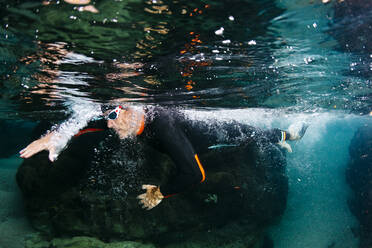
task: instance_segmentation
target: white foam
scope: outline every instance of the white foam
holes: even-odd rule
[[[346,112],[341,111],[327,112],[327,111],[319,109],[315,111],[309,111],[305,113],[293,113],[286,109],[247,108],[248,109],[220,109],[198,110],[184,110],[183,112],[187,114],[191,119],[200,120],[209,120],[230,121],[234,120],[246,124],[263,128],[287,128],[291,124],[295,122],[316,123],[316,125],[324,125],[324,123],[336,118],[347,118]]]
[[[87,125],[90,120],[99,115],[102,114],[101,109],[99,104],[91,103],[82,101],[84,102],[77,102],[73,103],[70,107],[72,112],[72,116],[68,120],[57,126],[52,129],[54,133],[50,141],[55,149],[54,153],[50,153],[49,156],[50,160],[53,161],[57,158],[60,153],[66,146],[71,138]]]

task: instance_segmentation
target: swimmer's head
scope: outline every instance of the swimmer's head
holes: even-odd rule
[[[137,133],[139,128],[138,125],[139,121],[138,116],[139,116],[137,112],[126,106],[120,105],[118,105],[115,109],[107,111],[103,115],[107,121],[107,127],[112,129],[118,134],[120,139],[123,139],[128,137],[133,136]]]

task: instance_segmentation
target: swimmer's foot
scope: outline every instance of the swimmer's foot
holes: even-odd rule
[[[287,139],[292,141],[294,140],[297,140],[301,139],[304,135],[309,125],[303,122],[298,122],[300,123],[295,123],[290,125],[288,129],[289,138]]]
[[[290,145],[285,141],[289,140],[292,141],[301,139],[304,135],[308,127],[308,126],[306,123],[302,122],[298,123],[291,124],[287,132],[283,131],[282,132],[281,138],[279,142],[278,141],[278,145],[285,149],[290,153],[292,152],[292,149]]]
[[[285,141],[282,141],[278,142],[278,145],[284,149],[286,149],[290,154],[292,151],[292,149],[290,145]]]

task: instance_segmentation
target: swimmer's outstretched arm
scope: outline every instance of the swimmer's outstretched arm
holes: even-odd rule
[[[34,141],[31,143],[26,147],[19,152],[21,158],[28,158],[44,150],[49,151],[49,160],[53,162],[57,156],[56,157],[56,152],[55,147],[51,141],[52,137],[56,134],[54,132],[50,132],[39,139]]]
[[[77,119],[73,117],[64,122],[52,131],[49,132],[40,138],[36,140],[31,143],[26,147],[19,152],[21,158],[29,158],[38,153],[45,150],[49,152],[49,159],[52,163],[56,160],[59,154],[67,145],[70,140],[74,135],[78,134],[80,130],[84,128],[92,118],[101,113],[98,112],[94,112],[87,114],[85,119]],[[96,126],[98,124],[100,128],[107,128],[106,124],[104,120],[98,120],[94,121]],[[105,123],[100,123],[103,121]]]

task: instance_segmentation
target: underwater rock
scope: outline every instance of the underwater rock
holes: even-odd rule
[[[371,65],[371,59],[370,55],[372,52],[372,20],[371,16],[372,10],[372,1],[358,0],[345,0],[341,1],[334,1],[334,15],[330,30],[328,31],[339,44],[339,49],[346,52],[353,53],[358,56],[358,60],[352,59],[350,70],[346,73],[351,76],[361,77],[367,80],[371,78],[372,74]],[[355,95],[353,101],[364,103],[353,107],[356,113],[369,114],[371,110],[370,107],[372,103],[372,94],[368,91],[364,91]]]
[[[57,238],[47,241],[39,235],[33,235],[35,236],[29,239],[25,243],[25,248],[51,248],[49,247],[57,248],[67,248],[65,247],[74,248],[154,248],[154,246],[150,244],[143,244],[139,242],[128,241],[107,243],[101,241],[95,238],[89,237],[80,236],[71,238]]]
[[[366,125],[358,129],[351,142],[349,150],[350,158],[346,172],[347,181],[354,193],[352,199],[350,199],[349,204],[350,209],[360,222],[360,247],[363,248],[372,247],[372,183],[372,125]]]
[[[356,0],[345,0],[343,1],[337,1],[334,6],[334,22],[332,28],[331,33],[337,40],[340,44],[342,49],[352,52],[362,52],[368,55],[372,50],[371,34],[372,28],[371,26],[372,22],[370,17],[370,13],[372,9],[372,1]]]
[[[54,163],[49,162],[46,151],[24,161],[17,171],[17,181],[23,194],[26,210],[33,227],[50,238],[66,236],[92,236],[104,241],[123,240],[140,240],[164,247],[186,240],[206,246],[210,244],[227,244],[228,239],[236,247],[258,247],[263,241],[263,232],[265,228],[282,215],[286,206],[288,183],[285,173],[286,162],[284,153],[276,146],[263,139],[245,146],[239,147],[217,149],[205,154],[200,155],[207,177],[205,182],[192,188],[188,191],[163,200],[160,205],[149,211],[143,210],[138,203],[136,196],[142,193],[141,184],[163,185],[174,172],[174,165],[168,157],[137,141],[113,141],[109,135],[102,137],[102,132],[85,134],[77,139],[73,139],[69,146]],[[237,239],[242,246],[236,246]]]

